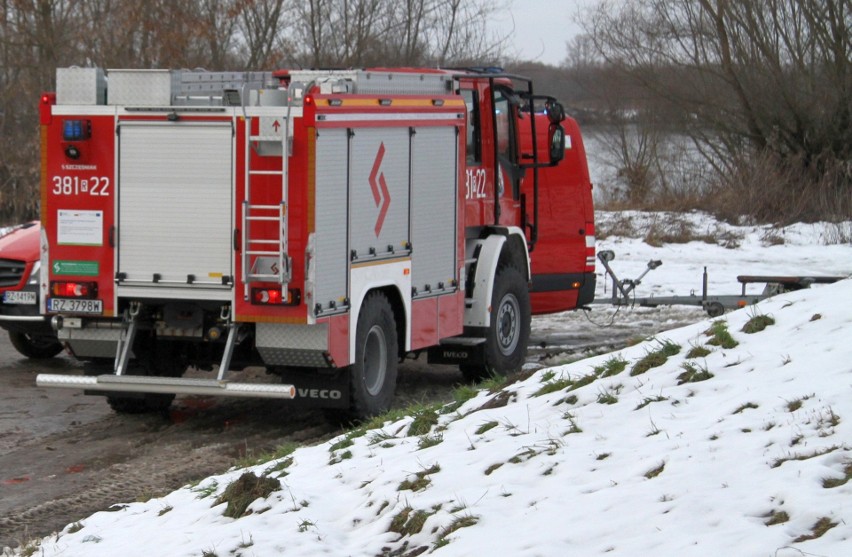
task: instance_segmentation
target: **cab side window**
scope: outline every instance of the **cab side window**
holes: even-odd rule
[[[524,171],[518,165],[518,151],[515,122],[515,110],[517,110],[517,101],[510,98],[511,92],[507,91],[502,88],[495,88],[493,97],[494,119],[494,138],[496,142],[496,149],[498,168],[502,170],[498,175],[498,195],[503,195],[504,184],[503,180],[504,172],[509,181],[513,198],[517,201],[520,197],[520,181],[524,175]]]
[[[466,131],[466,159],[468,165],[475,165],[481,163],[481,133],[479,113],[479,103],[478,92],[471,90],[462,90],[461,93],[466,105],[466,118],[467,122]]]
[[[497,90],[494,97],[495,122],[496,126],[495,134],[496,136],[498,158],[505,162],[516,162],[512,121],[511,105],[508,99],[504,94],[503,91]]]

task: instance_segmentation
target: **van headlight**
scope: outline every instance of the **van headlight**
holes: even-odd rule
[[[40,278],[40,269],[41,261],[35,261],[34,265],[27,282],[28,285],[35,285],[39,284]]]

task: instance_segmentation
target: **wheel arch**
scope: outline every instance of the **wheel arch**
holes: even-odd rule
[[[505,243],[502,248],[498,262],[497,269],[503,266],[513,266],[521,273],[525,280],[529,281],[531,276],[529,254],[525,237],[520,232],[520,228],[510,232]]]
[[[405,260],[353,269],[351,287],[351,295],[349,347],[350,364],[354,362],[357,327],[358,319],[364,303],[368,296],[375,292],[381,292],[387,299],[392,309],[396,327],[398,350],[399,355],[405,354],[410,347],[411,329],[411,272],[411,260]]]
[[[468,282],[468,301],[465,308],[465,327],[490,327],[490,308],[495,278],[499,269],[504,266],[514,266],[526,280],[530,280],[529,254],[525,236],[519,227],[495,227],[487,229],[479,238],[468,240],[465,253],[473,254],[479,252],[473,267],[473,275]]]

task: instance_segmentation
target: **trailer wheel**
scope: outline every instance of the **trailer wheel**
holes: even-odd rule
[[[459,367],[467,381],[475,381],[494,376],[501,376],[519,370],[524,363],[530,332],[531,309],[528,287],[520,271],[511,265],[498,269],[492,296],[490,325],[487,334],[484,349],[484,364],[466,364]]]
[[[53,357],[62,351],[63,346],[55,337],[48,335],[35,335],[18,331],[9,331],[10,340],[15,349],[24,356],[31,359],[48,359]]]
[[[709,317],[713,317],[713,318],[722,316],[725,312],[725,308],[721,303],[717,302],[711,302],[705,306],[705,310]]]
[[[350,370],[350,417],[360,420],[383,413],[390,408],[396,386],[398,359],[396,323],[392,309],[386,296],[378,291],[368,295],[363,304],[358,318],[356,334],[355,361]]]

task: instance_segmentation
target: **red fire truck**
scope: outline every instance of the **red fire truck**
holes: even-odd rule
[[[594,299],[594,229],[590,182],[580,131],[554,98],[534,94],[531,80],[488,69],[445,70],[427,69],[301,70],[268,72],[224,72],[66,68],[57,70],[57,91],[41,98],[42,189],[41,306],[63,343],[92,370],[85,375],[38,375],[37,384],[105,394],[116,412],[138,412],[166,408],[177,393],[279,398],[344,409],[357,418],[386,411],[394,393],[399,360],[425,351],[430,362],[458,364],[468,380],[519,369],[524,362],[532,314],[577,309]],[[233,379],[233,372],[258,365],[282,379],[261,383]],[[210,377],[182,377],[189,366],[211,372]]]

